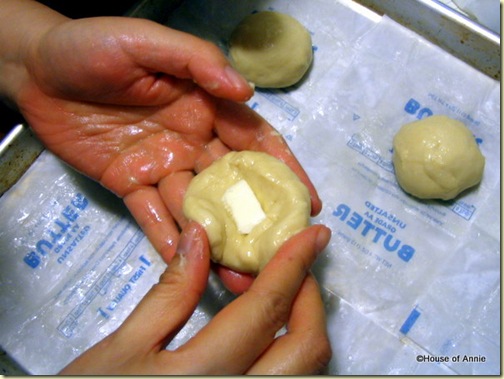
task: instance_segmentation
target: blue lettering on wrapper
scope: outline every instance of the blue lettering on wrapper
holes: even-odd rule
[[[73,308],[60,323],[57,328],[60,333],[67,338],[72,337],[74,330],[78,325],[79,320],[89,306],[94,300],[111,282],[137,247],[144,237],[143,232],[137,227],[133,235],[129,239],[124,247],[116,256],[100,277],[94,282],[84,295],[82,301]],[[131,290],[131,283],[126,283],[121,287],[119,291],[114,297],[111,302],[111,308],[114,309],[117,305]],[[98,313],[107,319],[110,310],[107,306],[105,309],[101,308]]]
[[[28,253],[23,259],[26,264],[32,268],[36,268],[40,263],[40,258],[36,253],[32,251],[33,252]]]
[[[363,215],[351,210],[349,206],[345,204],[339,204],[333,212],[332,215],[342,221],[344,225],[356,231],[360,231],[360,235],[364,237],[369,236],[371,239],[372,243],[381,244],[384,249],[389,252],[395,252],[400,259],[405,262],[409,262],[415,253],[415,249],[411,246],[404,243],[393,234],[397,230],[394,228],[389,228],[385,229],[365,219]]]
[[[417,113],[417,117],[418,119],[422,119],[426,117],[432,116],[433,114],[432,110],[428,108],[421,108],[421,106],[419,102],[412,98],[405,104],[404,110],[408,113],[413,115]]]
[[[52,220],[52,224],[45,230],[45,237],[39,239],[35,244],[35,249],[31,251],[23,257],[23,261],[32,269],[38,268],[40,264],[51,252],[59,255],[58,263],[62,263],[64,259],[70,254],[71,250],[65,250],[65,253],[60,255],[64,247],[69,241],[73,239],[73,243],[78,243],[87,233],[91,227],[87,226],[80,230],[76,238],[75,234],[80,227],[77,222],[81,214],[87,207],[89,203],[88,199],[81,193],[77,193],[71,200],[69,205],[65,206],[61,212]]]
[[[422,314],[416,309],[418,308],[414,308],[404,322],[400,329],[400,332],[405,335],[408,333],[420,316]]]

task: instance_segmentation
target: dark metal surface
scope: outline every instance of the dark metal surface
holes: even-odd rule
[[[27,126],[19,124],[0,142],[0,196],[19,180],[22,175],[32,164],[44,149],[42,145]]]
[[[500,36],[470,19],[439,2],[434,0],[354,0],[357,2],[382,15],[386,15],[397,22],[416,32],[451,54],[492,78],[500,81],[501,71]]]

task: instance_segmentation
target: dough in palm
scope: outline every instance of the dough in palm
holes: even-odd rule
[[[308,226],[311,208],[310,197],[307,188],[287,165],[266,153],[249,151],[228,153],[193,178],[184,197],[183,211],[186,218],[197,221],[205,228],[210,242],[212,260],[239,272],[257,274],[266,264],[288,238]],[[265,218],[247,232],[240,232],[236,222],[223,200],[227,190],[243,180],[249,185],[265,214]]]

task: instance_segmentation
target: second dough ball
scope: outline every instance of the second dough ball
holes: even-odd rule
[[[393,161],[396,175],[399,185],[407,192],[416,197],[423,199],[438,199],[449,200],[454,198],[463,191],[479,183],[482,177],[485,163],[485,159],[481,153],[472,132],[461,122],[442,115],[430,117],[404,125],[395,136],[393,142],[394,150]]]
[[[233,32],[230,39],[229,48],[231,59],[236,69],[250,81],[260,88],[281,88],[290,86],[296,83],[304,76],[311,64],[313,57],[311,36],[305,27],[294,18],[286,14],[270,11],[263,11],[245,17]]]

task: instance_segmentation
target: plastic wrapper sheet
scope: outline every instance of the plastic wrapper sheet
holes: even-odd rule
[[[228,2],[223,0],[185,2],[165,24],[214,42],[226,52],[229,35],[242,18],[254,11],[275,10],[293,15],[312,33],[314,62],[305,79],[293,88],[278,90],[258,90],[248,104],[278,129],[312,178],[324,202],[324,209],[312,222],[326,224],[333,230],[333,238],[313,269],[321,284],[328,315],[328,327],[334,353],[327,374],[500,374],[500,84],[478,72],[388,18],[380,17],[349,1],[316,0],[312,1]],[[77,355],[116,328],[165,269],[162,262],[128,214],[120,200],[44,153],[16,186],[0,199],[0,292],[0,342],[5,349],[31,373],[55,373]],[[459,120],[471,129],[487,161],[481,184],[451,201],[421,201],[405,194],[396,183],[392,162],[392,138],[403,124],[434,114],[444,114]],[[207,291],[193,316],[168,348],[175,348],[186,341],[232,298],[212,275]]]

